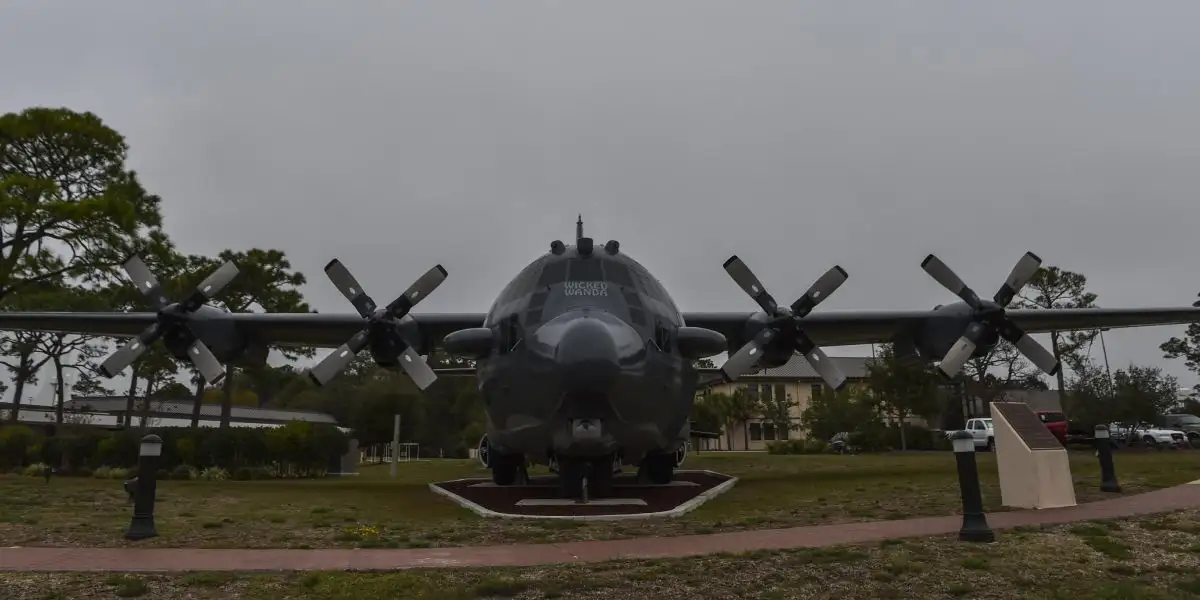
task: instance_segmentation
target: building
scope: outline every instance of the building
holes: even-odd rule
[[[64,422],[93,425],[98,427],[114,429],[121,427],[126,417],[127,398],[123,396],[74,397],[64,404]],[[234,405],[231,411],[230,427],[277,427],[297,420],[318,423],[338,424],[332,416],[319,412],[256,408]],[[148,415],[149,427],[190,427],[193,405],[192,401],[161,400],[155,399],[150,402]],[[56,422],[56,411],[54,405],[22,403],[18,415],[18,422],[30,425],[38,425]],[[202,404],[199,422],[200,427],[219,427],[221,406],[217,404]],[[136,427],[140,425],[142,398],[136,398],[130,422]],[[0,403],[0,412],[8,413],[12,408],[12,403]]]
[[[750,396],[770,402],[777,398],[785,398],[791,420],[798,426],[803,412],[808,407],[812,397],[822,392],[826,386],[824,381],[801,355],[795,355],[785,365],[742,376],[736,382],[717,385],[706,390],[704,394],[720,393],[731,394],[738,389],[744,389]],[[722,434],[721,449],[744,450],[764,450],[768,441],[803,438],[804,434],[794,428],[790,431],[780,431],[770,419],[756,418],[735,425]],[[829,357],[847,378],[847,386],[862,385],[866,377],[867,364],[872,357]]]

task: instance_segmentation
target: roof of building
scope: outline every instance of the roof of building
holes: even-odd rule
[[[286,422],[296,420],[324,423],[337,423],[331,415],[316,412],[258,408],[234,405],[231,409],[231,421]],[[124,412],[127,404],[127,398],[123,396],[78,396],[66,403],[65,407],[78,410],[86,406],[95,411],[106,412]],[[150,407],[153,413],[178,415],[189,418],[192,413],[193,401],[153,400]],[[219,418],[221,413],[221,404],[201,404],[201,418]],[[134,401],[140,410],[141,398]]]
[[[796,354],[785,364],[779,367],[767,368],[744,376],[738,379],[754,378],[797,379],[809,379],[820,380],[820,376],[802,355]],[[835,364],[848,379],[865,379],[867,372],[867,365],[872,357],[838,357],[832,356],[828,359]]]

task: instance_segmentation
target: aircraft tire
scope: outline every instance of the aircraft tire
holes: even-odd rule
[[[560,492],[563,498],[583,499],[583,486],[587,463],[577,458],[561,457],[559,461],[559,476]]]
[[[493,483],[499,486],[510,486],[516,483],[521,472],[523,461],[521,455],[497,455],[493,452],[490,459]]]
[[[665,485],[671,483],[673,478],[675,457],[674,453],[652,453],[647,455],[643,460],[642,467],[643,471],[650,483],[657,485]]]
[[[590,470],[588,476],[588,494],[589,498],[607,498],[612,496],[613,472],[613,459],[609,457],[590,461]]]

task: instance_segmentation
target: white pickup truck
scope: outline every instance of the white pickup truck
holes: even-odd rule
[[[994,452],[994,436],[993,423],[991,418],[973,418],[967,420],[964,429],[971,433],[976,448]]]

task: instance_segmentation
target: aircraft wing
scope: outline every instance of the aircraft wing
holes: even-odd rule
[[[1141,308],[1027,309],[1008,309],[1005,314],[1028,333],[1186,324],[1200,321],[1200,307],[1182,307]],[[912,331],[927,321],[942,316],[932,310],[914,311],[816,311],[803,318],[803,328],[815,343],[821,346],[855,345],[890,342],[899,334]],[[742,339],[747,321],[754,312],[684,312],[683,317],[686,325],[705,328],[720,332],[732,341]]]
[[[363,318],[356,314],[288,313],[230,313],[214,319],[220,321],[227,319],[236,325],[240,333],[252,339],[269,345],[337,348],[365,326]],[[113,337],[134,337],[156,320],[156,313],[68,312],[0,312],[0,330],[55,332]],[[444,336],[460,329],[482,326],[486,316],[481,313],[467,313],[417,314],[409,314],[417,324],[426,348],[439,345]]]

